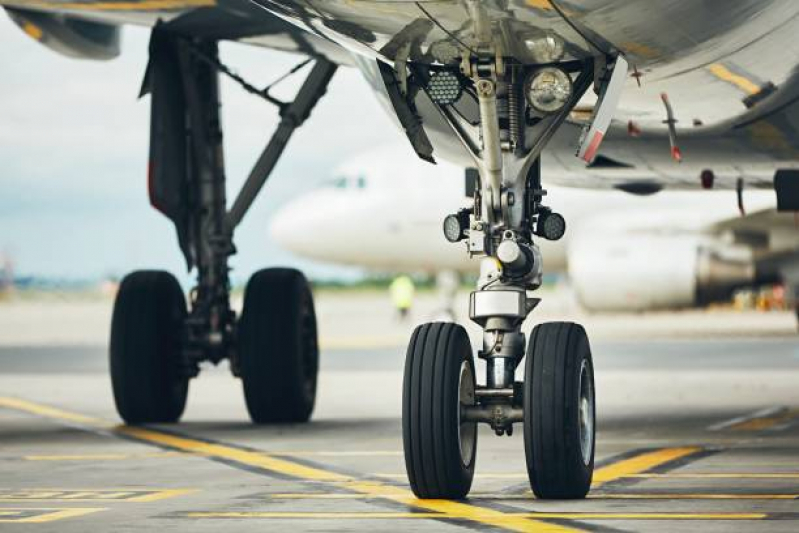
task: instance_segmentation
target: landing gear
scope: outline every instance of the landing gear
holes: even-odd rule
[[[593,367],[589,343],[584,329],[575,323],[542,323],[534,328],[530,338],[525,366],[524,391],[524,440],[528,474],[532,490],[539,499],[569,499],[584,498],[590,487],[594,463],[595,417]]]
[[[315,402],[319,356],[314,306],[310,288],[304,276],[298,270],[273,268],[262,270],[253,275],[247,284],[242,314],[238,327],[238,359],[247,408],[254,423],[286,422],[305,422],[310,418]]]
[[[591,162],[610,121],[627,70],[624,58],[601,54],[587,61],[561,61],[562,50],[555,49],[546,64],[523,64],[486,41],[484,49],[473,50],[454,67],[410,65],[410,75],[385,83],[399,110],[435,109],[470,155],[479,174],[473,205],[445,218],[444,233],[449,242],[465,241],[469,256],[481,259],[476,290],[470,294],[469,317],[483,329],[483,341],[477,355],[487,363],[484,384],[475,385],[466,402],[453,384],[455,372],[443,362],[471,360],[469,355],[454,355],[436,340],[453,325],[427,325],[415,333],[407,354],[403,417],[406,466],[413,490],[420,497],[465,497],[473,469],[473,447],[467,462],[442,435],[455,433],[449,406],[460,403],[459,430],[472,432],[476,423],[488,424],[498,436],[513,434],[514,424],[523,423],[528,471],[532,489],[539,498],[584,498],[590,487],[594,467],[595,397],[592,361],[587,337],[583,327],[569,323],[541,324],[534,329],[529,343],[523,383],[514,379],[529,342],[521,326],[540,300],[529,295],[542,283],[542,258],[536,239],[558,240],[567,229],[564,218],[542,203],[546,193],[542,185],[541,152],[592,83],[600,96],[577,154]],[[417,152],[424,156],[427,138],[418,133],[418,123],[405,126]],[[459,483],[438,473],[448,470],[462,475]],[[399,99],[397,87],[406,88],[404,105]],[[386,78],[386,67],[381,65],[381,75]],[[448,90],[440,90],[445,80]]]
[[[135,272],[123,280],[115,306],[110,349],[112,384],[119,414],[127,423],[176,422],[184,410],[189,380],[199,374],[201,362],[218,363],[228,358],[233,374],[242,378],[247,407],[254,423],[308,421],[314,405],[318,356],[315,316],[311,291],[302,273],[287,269],[270,269],[256,273],[248,284],[241,321],[230,305],[229,257],[235,253],[233,234],[269,176],[294,131],[301,126],[324,93],[337,65],[318,57],[293,102],[280,102],[264,90],[256,89],[231,72],[219,61],[216,41],[186,37],[166,24],[158,24],[150,37],[150,57],[143,91],[152,94],[149,190],[152,205],[174,222],[188,269],[197,271],[197,285],[189,292],[188,306],[176,279],[166,272]],[[228,211],[220,115],[219,72],[229,75],[247,90],[280,107],[281,122]]]
[[[188,389],[188,378],[182,366],[181,339],[183,323],[187,315],[185,298],[178,282],[171,274],[161,271],[136,271],[123,278],[117,295],[113,313],[110,352],[110,369],[115,401],[118,412],[125,422],[131,424],[176,422],[182,414],[185,406]]]
[[[475,405],[475,373],[471,345],[465,329],[460,325],[449,323],[428,323],[417,327],[413,334],[408,348],[403,387],[403,438],[407,471],[413,492],[420,498],[464,498],[470,490],[474,474],[477,433],[477,422],[462,420],[463,410]]]

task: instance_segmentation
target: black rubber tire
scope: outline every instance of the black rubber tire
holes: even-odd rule
[[[136,271],[125,277],[121,283],[116,297],[112,320],[110,346],[110,373],[117,412],[127,424],[162,423],[173,423],[179,420],[185,408],[189,378],[181,368],[181,354],[180,349],[182,329],[187,313],[185,297],[177,280],[170,273],[162,271]]]
[[[590,488],[594,468],[595,422],[591,424],[591,440],[590,459],[586,465],[581,452],[579,399],[580,374],[584,360],[586,361],[592,396],[594,391],[593,368],[590,347],[586,333],[582,326],[566,322],[542,323],[534,328],[529,341],[525,367],[524,396],[524,441],[528,474],[532,490],[537,497],[543,499],[580,499],[586,496]],[[591,408],[590,417],[595,421],[595,409]]]
[[[250,279],[245,290],[243,309],[238,328],[238,360],[247,408],[253,423],[296,423],[308,421],[314,408],[319,360],[316,321],[312,294],[308,282],[302,273],[294,269],[271,268],[256,272]]]
[[[436,322],[418,326],[413,333],[407,351],[403,387],[403,440],[406,469],[412,490],[417,497],[432,499],[436,498],[457,499],[464,498],[470,490],[473,480],[477,442],[476,423],[474,427],[474,442],[469,459],[465,462],[461,453],[459,415],[460,406],[459,391],[460,376],[463,363],[467,363],[474,384],[474,366],[471,345],[465,329],[457,324]]]

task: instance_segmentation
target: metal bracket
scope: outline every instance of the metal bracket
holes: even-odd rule
[[[601,88],[599,98],[594,110],[590,125],[583,133],[578,151],[577,156],[590,164],[596,155],[598,149],[610,124],[619,102],[624,83],[627,77],[628,63],[620,54],[615,61],[610,78]]]
[[[328,85],[338,66],[323,58],[319,58],[303,84],[294,100],[283,109],[281,113],[282,120],[248,176],[243,186],[226,216],[226,223],[228,231],[232,232],[239,224],[257,196],[270,175],[295,130],[303,124],[320,98],[325,94]]]

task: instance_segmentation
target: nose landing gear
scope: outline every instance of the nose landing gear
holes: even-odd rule
[[[565,232],[565,220],[541,203],[546,192],[541,185],[540,154],[549,139],[594,80],[595,64],[604,70],[596,77],[597,89],[606,89],[614,63],[612,58],[553,66],[530,66],[486,56],[461,63],[464,87],[462,104],[432,100],[472,156],[481,178],[472,209],[449,217],[444,230],[449,241],[465,240],[470,256],[483,258],[476,290],[471,293],[469,317],[483,328],[483,342],[477,356],[486,361],[485,385],[475,385],[470,347],[463,328],[454,324],[434,323],[418,327],[408,348],[403,399],[403,432],[407,472],[416,496],[428,498],[465,497],[473,481],[477,423],[489,424],[497,435],[512,434],[515,422],[523,425],[525,454],[531,488],[538,498],[584,498],[589,490],[594,467],[595,397],[592,359],[587,335],[580,325],[569,323],[545,323],[535,326],[528,341],[521,325],[540,300],[527,295],[541,285],[542,257],[533,237],[556,240]],[[516,369],[526,355],[523,382],[515,381]],[[455,385],[466,374],[467,388]],[[480,111],[468,118],[469,108]],[[455,440],[457,435],[469,435],[468,439]],[[597,114],[605,117],[607,107]]]

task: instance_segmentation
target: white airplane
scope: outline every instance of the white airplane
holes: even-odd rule
[[[470,298],[469,317],[483,329],[483,344],[477,355],[486,360],[486,375],[478,386],[472,348],[465,330],[453,322],[420,325],[410,340],[403,388],[403,437],[407,472],[413,493],[422,498],[462,498],[468,494],[474,477],[477,423],[489,424],[498,435],[522,425],[530,486],[538,498],[582,498],[589,492],[594,468],[595,430],[593,364],[586,330],[573,323],[542,323],[528,334],[520,328],[537,304],[543,265],[541,241],[559,239],[566,223],[554,210],[566,206],[554,195],[543,198],[541,182],[648,193],[667,188],[736,190],[739,197],[752,188],[775,188],[778,211],[799,211],[799,77],[795,52],[799,5],[795,0],[572,0],[346,1],[338,0],[112,1],[102,0],[56,1],[0,0],[0,4],[27,35],[61,54],[107,60],[119,54],[119,25],[135,24],[153,27],[143,93],[151,95],[150,201],[175,223],[181,249],[198,279],[188,304],[175,278],[167,272],[135,271],[122,281],[115,305],[109,356],[117,411],[129,423],[176,422],[184,411],[189,381],[199,373],[201,362],[228,359],[242,381],[249,414],[256,423],[309,420],[315,400],[318,353],[312,297],[304,276],[296,270],[266,269],[249,280],[240,319],[230,306],[228,269],[236,229],[274,167],[293,132],[304,123],[339,66],[358,68],[420,157],[478,169],[479,183],[471,203],[447,219],[446,237],[465,241],[468,255],[480,261],[480,278]],[[226,199],[218,75],[228,75],[248,91],[279,107],[282,121],[229,209]],[[293,102],[282,102],[230,70],[219,57],[218,43],[224,39],[298,52],[314,63]],[[626,277],[613,250],[642,254],[667,284],[684,284],[688,276],[669,267],[672,254],[683,254],[675,241],[626,231],[614,242],[580,247],[606,275],[595,274],[598,298],[614,298],[604,290]],[[791,286],[799,285],[799,269],[791,256],[769,258],[772,267]],[[686,202],[648,227],[670,228],[673,221],[703,216]],[[755,250],[777,221],[766,211],[754,236],[738,235]],[[600,201],[585,208],[596,213],[595,224],[612,224],[618,209]],[[524,381],[515,384],[515,369],[524,361]],[[541,172],[541,154],[549,156],[545,177]],[[419,197],[436,194],[422,183]],[[358,127],[358,108],[346,126]]]
[[[617,190],[596,191],[550,186],[547,193],[557,199],[570,226],[561,240],[540,242],[546,272],[567,272],[579,301],[590,311],[636,311],[690,307],[728,298],[733,290],[775,280],[770,258],[799,253],[799,233],[794,229],[793,215],[777,214],[774,191],[752,190],[744,195],[747,214],[742,216],[733,191],[667,191],[631,198],[629,193]],[[301,256],[330,263],[359,266],[380,272],[475,273],[475,261],[463,253],[463,244],[442,244],[442,224],[445,217],[469,204],[464,168],[445,163],[433,166],[414,158],[405,147],[390,146],[366,153],[345,162],[323,186],[293,199],[273,216],[268,232],[280,246]],[[763,227],[764,216],[780,222]],[[603,205],[601,214],[591,207]]]

